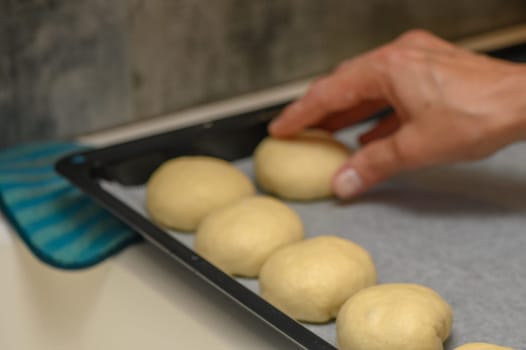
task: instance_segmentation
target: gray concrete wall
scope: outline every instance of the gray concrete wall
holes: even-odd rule
[[[67,136],[128,121],[134,119],[129,58],[127,47],[127,13],[126,2],[98,0],[82,1],[54,0],[0,0],[2,10],[1,25],[4,29],[0,34],[1,69],[0,74],[0,146],[22,141]]]
[[[449,39],[453,39],[526,20],[526,3],[522,0],[457,0],[453,2],[436,0],[324,0],[89,0],[0,0],[0,146],[28,140],[70,136],[168,112],[209,101],[230,97],[323,72],[342,60],[390,39],[407,29],[415,27],[427,28]]]

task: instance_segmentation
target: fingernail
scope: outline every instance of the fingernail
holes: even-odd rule
[[[335,180],[335,191],[337,196],[341,198],[348,198],[360,192],[362,188],[363,183],[358,173],[354,169],[350,168],[345,170],[338,175]]]

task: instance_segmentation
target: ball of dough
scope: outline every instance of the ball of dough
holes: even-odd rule
[[[367,251],[353,242],[334,236],[320,236],[286,246],[270,256],[263,266],[260,273],[260,287],[262,297],[291,317],[297,320],[315,323],[326,322],[334,318],[345,301],[356,292],[375,283],[376,279],[376,272],[375,267]]]
[[[269,256],[281,246],[303,239],[303,225],[298,215],[286,205],[277,199],[265,196],[256,196],[243,199],[228,206],[219,209],[206,216],[198,227],[194,247],[197,252],[227,273],[248,277],[254,277],[258,275],[262,265]]]
[[[195,229],[204,216],[213,210],[255,193],[255,188],[247,176],[227,162],[216,158],[200,156],[188,156],[172,159],[162,164],[151,176],[147,185],[147,208],[154,221],[168,228],[184,231],[191,231]]]
[[[449,305],[435,292],[427,287],[411,284],[384,284],[362,290],[349,299],[340,310],[337,319],[337,334],[338,344],[341,350],[442,350],[444,342],[450,334],[452,323],[452,311]]]
[[[470,343],[456,348],[455,350],[515,350],[513,349],[508,347],[504,347],[487,343]]]
[[[263,189],[268,192],[284,198],[295,200],[312,200],[332,196],[331,180],[335,173],[345,162],[351,153],[350,149],[333,138],[330,133],[319,130],[308,130],[291,139],[280,139],[269,137],[265,138],[257,147],[255,153],[255,167],[256,179]]]

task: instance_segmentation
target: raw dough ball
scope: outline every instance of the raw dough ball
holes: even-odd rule
[[[308,130],[291,139],[280,139],[269,137],[265,138],[258,146],[255,152],[255,171],[257,180],[264,190],[285,198],[295,200],[310,200],[332,196],[331,180],[335,173],[345,162],[351,153],[350,149],[333,138],[330,133],[319,130]]]
[[[427,287],[411,284],[384,284],[365,289],[356,294],[347,301],[341,309],[337,319],[337,333],[338,343],[341,350],[442,350],[444,342],[450,334],[452,323],[452,311],[449,305],[435,292]]]
[[[345,301],[356,292],[375,283],[376,279],[376,273],[374,265],[367,251],[353,242],[334,236],[320,236],[286,246],[270,256],[263,266],[260,273],[260,285],[262,297],[294,319],[309,322],[319,323],[328,321],[334,318]]]
[[[455,350],[515,350],[511,348],[499,346],[487,343],[470,343],[456,348]]]
[[[203,217],[213,210],[255,193],[255,188],[247,176],[227,162],[216,158],[200,156],[188,156],[175,158],[164,163],[156,170],[150,178],[147,185],[147,208],[154,221],[168,228],[186,231],[191,231],[195,229]]]
[[[258,196],[243,199],[228,206],[219,209],[204,218],[197,230],[195,243],[195,250],[204,257],[229,274],[251,277],[257,276],[265,260],[276,250],[284,245],[303,239],[303,225],[298,215],[286,205],[277,199],[265,196]]]

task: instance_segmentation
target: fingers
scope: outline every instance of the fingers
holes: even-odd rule
[[[338,197],[343,198],[349,198],[359,194],[367,190],[373,186],[402,171],[406,168],[403,157],[397,146],[395,137],[392,136],[372,142],[361,149],[354,154],[345,165],[340,168],[334,177],[332,183],[333,190]]]
[[[370,130],[359,137],[359,140],[362,145],[364,145],[376,140],[386,137],[392,134],[398,130],[401,125],[401,121],[396,115],[392,114],[386,117],[381,120]]]
[[[320,80],[312,85],[306,95],[285,109],[281,115],[270,125],[269,130],[273,136],[281,137],[294,135],[305,128],[319,123],[330,115],[342,112],[351,109],[371,100],[380,100],[386,94],[382,91],[385,85],[382,81],[382,73],[376,60],[360,56],[347,65],[345,72],[340,71]]]
[[[331,115],[316,126],[331,132],[353,125],[361,121],[366,119],[376,113],[387,108],[389,106],[386,102],[379,100],[374,100],[365,102],[349,110]]]

